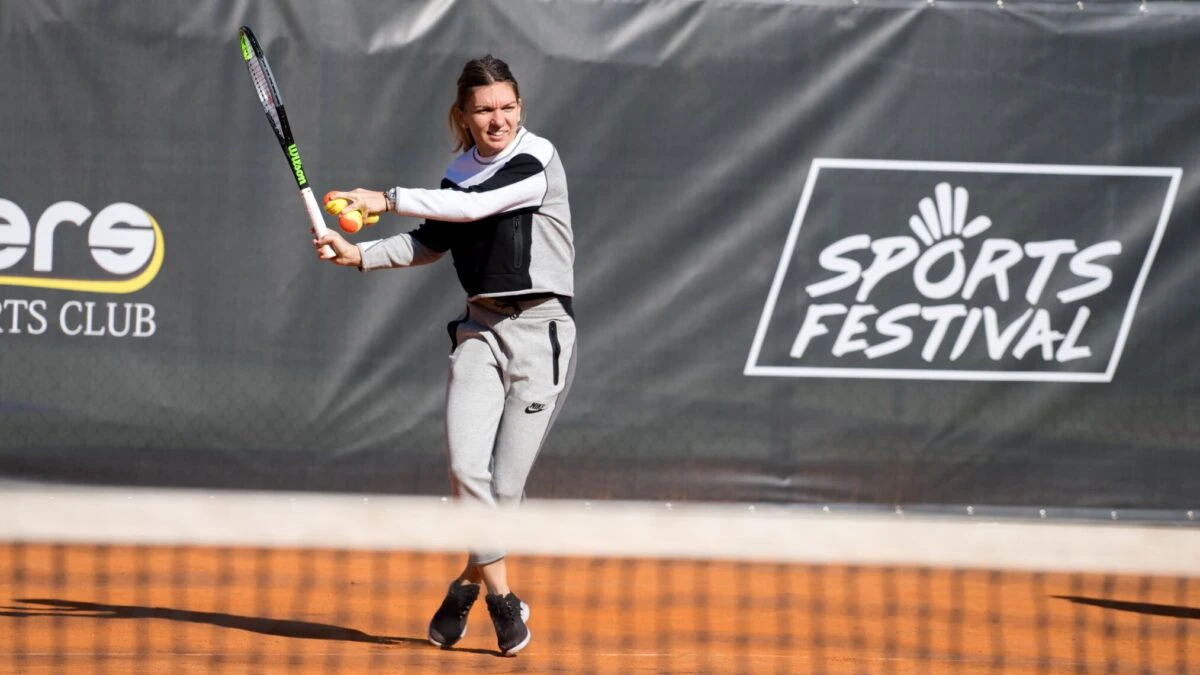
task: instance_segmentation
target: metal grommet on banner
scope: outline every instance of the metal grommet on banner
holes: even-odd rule
[[[1141,0],[1139,7],[1140,12],[1144,13],[1148,12],[1148,7],[1147,0]]]
[[[1002,9],[1006,6],[1004,4],[1004,0],[996,0],[996,4],[998,8]]]
[[[1084,11],[1084,4],[1082,0],[1078,0],[1076,3],[1077,8],[1082,11],[1083,9]]]

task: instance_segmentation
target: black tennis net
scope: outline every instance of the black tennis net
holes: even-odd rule
[[[349,495],[67,488],[9,489],[0,494],[0,639],[0,672],[26,675],[72,673],[361,673],[367,672],[764,673],[1194,673],[1200,671],[1200,533],[1195,527],[921,517],[740,505],[530,502],[516,512],[487,512],[436,499]],[[482,600],[469,615],[467,634],[449,650],[428,643],[428,621],[464,561],[463,548],[484,545],[506,545],[511,588],[530,606],[531,643],[514,658],[503,658]]]

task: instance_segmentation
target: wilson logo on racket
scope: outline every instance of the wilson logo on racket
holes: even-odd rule
[[[137,205],[122,202],[108,205],[94,214],[86,207],[70,200],[53,204],[32,224],[25,212],[14,202],[0,198],[0,286],[14,286],[93,293],[126,294],[139,291],[153,281],[161,269],[165,250],[163,232],[155,218]],[[67,237],[78,237],[83,241],[70,243],[72,249],[85,245],[94,266],[89,270],[81,268],[75,260],[69,274],[64,274],[55,247],[67,248]],[[29,270],[24,274],[11,274],[16,269]]]
[[[1168,218],[1182,171],[1172,168],[981,164],[815,159],[743,372],[748,375],[933,379],[1111,382],[1143,285]]]
[[[301,160],[297,146],[293,143],[288,146],[287,151],[288,156],[291,161],[292,169],[299,187],[303,188],[307,185],[307,181],[304,172]]]

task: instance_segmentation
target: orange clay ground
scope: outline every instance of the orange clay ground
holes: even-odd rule
[[[84,673],[455,673],[459,672],[754,673],[1200,673],[1200,582],[1169,579],[791,566],[757,564],[510,558],[512,586],[532,606],[532,643],[517,658],[501,658],[482,599],[471,614],[468,634],[453,650],[440,650],[425,642],[425,628],[461,558],[456,556],[317,551],[272,551],[23,545],[0,548],[0,674],[53,675]]]

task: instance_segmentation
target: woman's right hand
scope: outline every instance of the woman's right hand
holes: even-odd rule
[[[358,267],[362,264],[361,252],[357,246],[349,242],[336,232],[328,229],[325,234],[312,240],[314,246],[318,253],[318,257],[323,260],[328,260],[339,266]],[[321,253],[322,248],[327,245],[334,251],[332,256]]]

